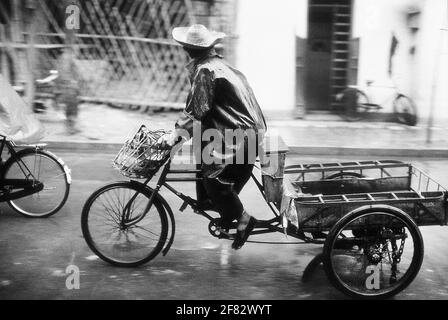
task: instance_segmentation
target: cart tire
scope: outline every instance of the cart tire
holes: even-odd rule
[[[322,264],[323,260],[323,255],[324,254],[320,253],[314,257],[308,264],[305,269],[302,275],[302,282],[304,283],[308,283],[310,280],[314,272],[319,265]]]
[[[365,207],[357,209],[349,213],[336,223],[330,232],[324,245],[323,256],[324,269],[331,284],[345,294],[353,298],[362,299],[383,299],[391,297],[397,294],[406,288],[416,277],[422,265],[424,254],[424,247],[422,237],[418,227],[411,217],[401,210],[390,206],[376,206],[372,207]],[[413,252],[408,269],[406,271],[400,279],[389,283],[391,287],[382,291],[373,289],[366,292],[360,292],[355,290],[343,282],[335,270],[335,266],[333,262],[332,255],[336,241],[343,230],[353,222],[359,218],[366,219],[367,216],[382,215],[391,217],[397,220],[405,226],[410,234],[407,239],[411,238],[413,241]],[[383,264],[381,264],[381,272],[383,272]],[[366,277],[370,275],[366,272]],[[352,247],[351,252],[354,252]]]
[[[323,179],[327,180],[331,180],[344,179],[349,178],[347,179],[354,178],[366,178],[366,176],[356,172],[339,172],[328,176]]]
[[[146,206],[146,200],[150,199],[152,192],[143,185],[133,182],[116,182],[102,187],[96,191],[89,197],[84,206],[81,216],[81,224],[83,236],[89,247],[99,258],[115,266],[124,267],[135,267],[148,262],[157,256],[163,248],[167,240],[167,236],[169,227],[167,215],[159,195],[155,198],[151,209],[154,213],[148,212],[144,219],[149,215],[154,216],[154,221],[149,226],[145,225],[146,229],[156,224],[155,230],[149,231],[141,226],[136,228],[140,228],[147,231],[146,235],[139,233],[123,230],[118,228],[122,218],[115,215],[115,211],[127,201],[126,195],[131,198],[138,192],[137,198],[133,200],[136,203],[132,205],[132,209],[140,210]],[[99,236],[100,232],[97,231],[94,223],[95,215],[100,217],[98,225],[101,228],[114,223],[118,225],[110,227],[110,232],[115,232],[115,243],[111,244],[97,240]],[[141,254],[132,256],[124,256],[131,251],[142,249]],[[106,211],[104,222],[105,223],[101,224],[101,210]],[[107,239],[112,239],[112,233],[105,235]],[[139,239],[146,241],[146,243],[138,243]],[[118,195],[118,200],[114,201],[113,197]],[[149,244],[150,240],[154,240],[154,244]],[[117,190],[124,190],[119,195]],[[118,240],[126,240],[118,244]],[[101,197],[105,200],[100,204]],[[133,248],[131,243],[137,243]],[[114,250],[117,246],[119,250]],[[106,246],[101,247],[102,243]],[[132,219],[138,219],[138,216]],[[127,235],[131,232],[131,236]],[[136,199],[140,196],[141,199]]]

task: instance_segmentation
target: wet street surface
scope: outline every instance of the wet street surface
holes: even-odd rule
[[[239,251],[232,250],[229,241],[216,239],[207,232],[208,220],[195,214],[190,208],[180,213],[181,201],[165,189],[162,193],[175,213],[177,228],[173,246],[165,257],[160,254],[155,259],[138,268],[120,268],[111,266],[94,255],[82,237],[80,219],[83,204],[92,192],[106,183],[126,179],[110,167],[114,154],[89,154],[57,153],[72,168],[73,178],[69,200],[61,211],[46,219],[27,219],[15,213],[5,204],[0,204],[0,299],[257,299],[346,299],[346,297],[330,285],[321,266],[317,268],[309,282],[303,283],[300,277],[308,263],[322,250],[321,246],[306,244],[287,244],[283,245],[248,243]],[[421,227],[425,248],[425,258],[419,275],[407,289],[395,297],[395,299],[448,299],[448,227]],[[247,210],[259,220],[273,217],[252,181],[242,192],[242,198]],[[438,159],[426,159],[410,160],[406,159],[430,174],[443,185],[448,186],[448,160]],[[80,269],[80,289],[68,290],[66,286],[66,267],[74,264]],[[340,160],[354,160],[353,156],[344,158],[304,157],[289,159],[290,163],[326,162]],[[298,242],[279,233],[253,237],[249,240],[264,241]],[[192,182],[172,184],[181,191],[193,196],[194,186]]]

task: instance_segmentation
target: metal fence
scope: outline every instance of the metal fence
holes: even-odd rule
[[[75,67],[73,76],[79,81],[82,100],[119,104],[180,108],[185,100],[189,85],[187,75],[184,66],[188,60],[181,47],[171,40],[171,31],[173,27],[190,25],[195,19],[191,1],[187,0],[87,0],[83,1],[70,1],[79,6],[80,20],[80,29],[75,31],[71,45],[75,52],[74,61]],[[36,64],[39,70],[57,69],[63,50],[67,44],[65,25],[67,1],[53,0],[35,0],[35,22],[32,30],[33,42],[37,50]],[[22,29],[24,44],[29,43],[30,27]],[[11,38],[10,47],[20,50],[20,45]]]

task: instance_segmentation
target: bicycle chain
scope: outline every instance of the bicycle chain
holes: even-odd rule
[[[400,247],[397,254],[397,247],[396,242],[393,242],[392,245],[393,252],[392,253],[392,257],[394,262],[398,264],[399,263],[401,262],[401,258],[402,254],[403,254],[406,237],[403,237],[402,241],[401,242]],[[403,234],[404,236],[404,233]]]

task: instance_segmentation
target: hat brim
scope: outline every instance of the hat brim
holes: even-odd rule
[[[196,49],[206,49],[212,47],[222,39],[225,38],[226,34],[221,32],[209,31],[209,35],[208,39],[201,43],[192,43],[187,41],[187,33],[190,27],[178,27],[173,29],[172,34],[174,40],[180,44],[185,47]]]

